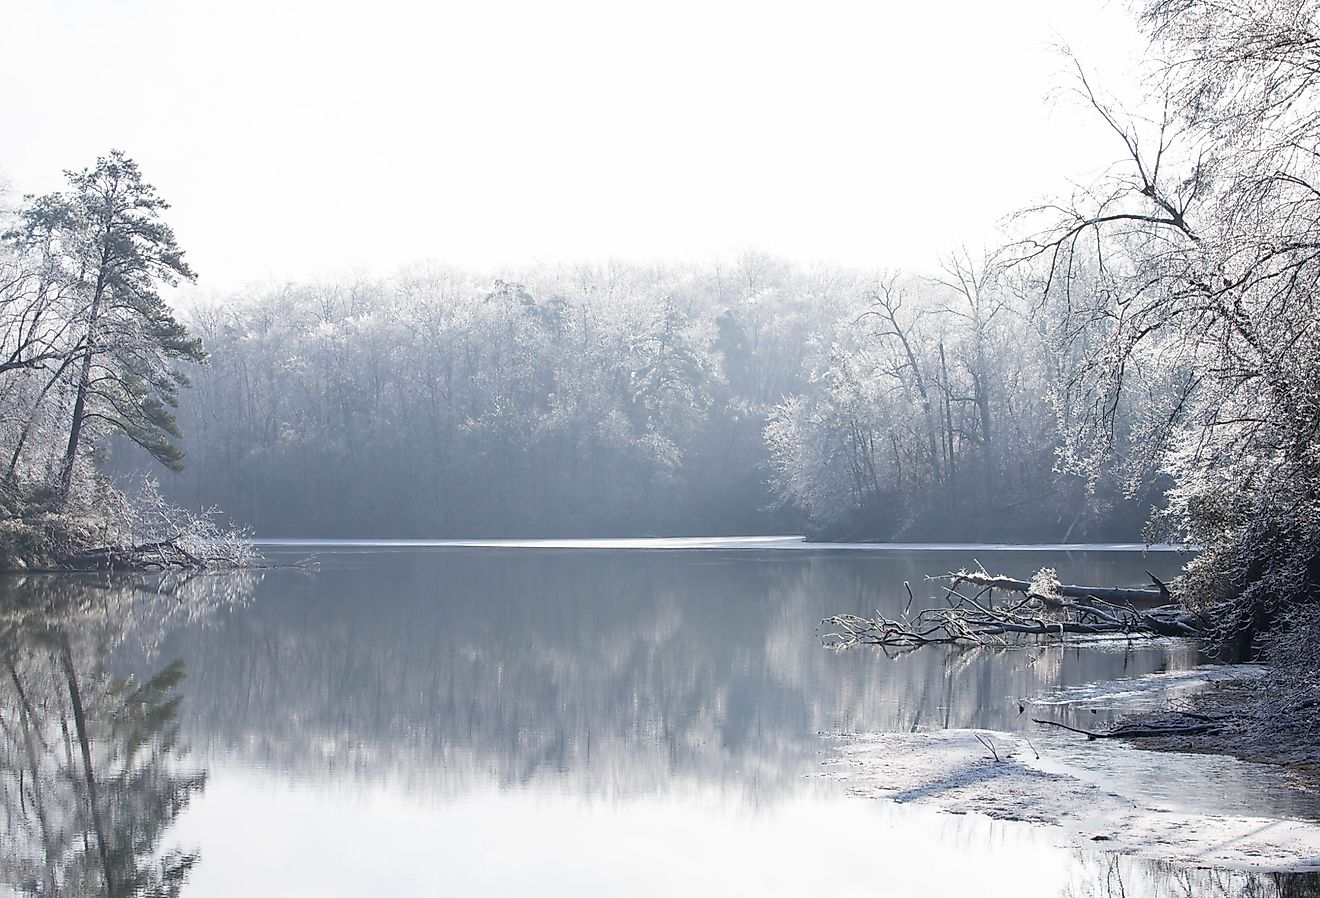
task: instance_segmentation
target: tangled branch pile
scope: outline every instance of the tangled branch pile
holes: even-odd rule
[[[173,505],[163,497],[156,482],[148,478],[122,488],[98,481],[96,509],[92,510],[9,501],[0,489],[0,571],[196,571],[205,569],[250,567],[261,560],[246,530],[223,525],[214,509],[198,512]]]
[[[836,647],[869,644],[898,649],[910,649],[930,644],[1006,645],[1010,640],[1027,636],[1047,637],[1071,634],[1119,634],[1131,636],[1193,636],[1202,632],[1201,622],[1174,604],[1153,604],[1168,597],[1167,589],[1157,581],[1157,589],[1124,589],[1061,585],[1053,569],[1045,568],[1029,581],[963,570],[946,576],[952,584],[944,587],[946,605],[911,613],[911,600],[899,618],[835,615],[822,622],[837,629],[825,639]],[[1012,599],[995,604],[995,589],[1009,593]],[[978,588],[976,592],[962,591],[965,585]]]
[[[117,526],[106,529],[106,538],[99,543],[58,558],[57,567],[81,570],[122,570],[145,571],[192,570],[251,566],[260,559],[246,531],[219,525],[214,510],[198,513],[172,504],[163,497],[155,480],[148,479],[141,482],[131,496],[119,490],[107,490],[107,500],[111,507],[107,516]]]
[[[250,567],[258,557],[250,542],[240,534],[216,531],[214,539],[200,537],[193,531],[179,533],[168,538],[131,545],[110,545],[87,548],[59,560],[57,568],[84,571],[162,571]]]

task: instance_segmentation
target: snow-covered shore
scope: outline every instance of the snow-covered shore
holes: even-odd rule
[[[1241,808],[1241,813],[1223,813],[1174,807],[1111,782],[1099,784],[1051,753],[1049,747],[1020,735],[978,730],[948,730],[905,734],[883,734],[849,737],[826,765],[827,775],[841,780],[852,793],[902,803],[913,803],[954,814],[979,814],[996,819],[1040,826],[1057,835],[1059,844],[1112,851],[1152,859],[1256,871],[1320,871],[1320,822],[1252,814],[1253,808]],[[1192,790],[1212,784],[1187,783]]]

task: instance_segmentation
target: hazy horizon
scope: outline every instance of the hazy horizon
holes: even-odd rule
[[[422,262],[486,270],[618,260],[704,264],[752,250],[798,263],[927,271],[956,246],[993,246],[1002,217],[1087,177],[1114,156],[1112,141],[1067,93],[1069,63],[1058,47],[1070,45],[1103,85],[1133,103],[1129,74],[1142,45],[1126,8],[1099,2],[1065,8],[1040,2],[993,9],[957,2],[901,11],[845,2],[813,7],[809,15],[788,6],[738,3],[624,9],[597,3],[452,5],[232,4],[215,10],[136,0],[108,5],[70,0],[14,9],[0,43],[15,83],[0,99],[0,116],[14,137],[0,148],[0,176],[16,196],[60,189],[63,169],[82,169],[115,147],[137,160],[172,208],[168,217],[200,280],[196,292],[224,294],[260,283],[380,276]],[[87,102],[90,84],[110,100]],[[50,46],[66,48],[53,65]]]

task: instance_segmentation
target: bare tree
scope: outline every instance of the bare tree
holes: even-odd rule
[[[1022,248],[1039,263],[1047,289],[1074,323],[1103,335],[1068,388],[1070,408],[1087,410],[1071,422],[1068,460],[1083,469],[1105,463],[1125,438],[1133,468],[1161,471],[1173,484],[1161,522],[1171,533],[1209,547],[1183,581],[1193,601],[1220,603],[1223,633],[1256,633],[1280,620],[1282,610],[1316,589],[1315,561],[1320,555],[1320,467],[1317,436],[1320,419],[1320,293],[1320,116],[1317,5],[1313,2],[1156,0],[1142,14],[1161,62],[1154,78],[1155,116],[1131,116],[1100,96],[1079,66],[1078,92],[1115,136],[1121,159],[1100,182],[1060,203],[1032,210],[1051,224]],[[1119,422],[1126,407],[1129,433],[1120,435]]]

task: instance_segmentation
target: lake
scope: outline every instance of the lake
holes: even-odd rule
[[[1316,878],[1202,869],[1061,846],[1040,828],[856,797],[826,771],[839,746],[858,734],[975,727],[1024,734],[1053,757],[1168,808],[1320,819],[1320,808],[1259,767],[1105,746],[1033,724],[1019,706],[1116,680],[1113,692],[1206,662],[1191,641],[1107,640],[992,651],[932,647],[894,658],[866,647],[839,652],[823,647],[820,619],[837,612],[896,614],[906,603],[905,580],[921,598],[939,592],[925,577],[976,564],[1019,577],[1053,565],[1065,582],[1136,586],[1175,575],[1185,558],[1169,551],[920,547],[814,547],[788,540],[273,544],[262,548],[277,565],[315,553],[320,568],[213,574],[133,586],[68,576],[0,577],[5,623],[2,886],[13,894],[101,894],[107,877],[120,895],[152,888],[184,895],[807,895],[1036,895],[1315,894]],[[1085,712],[1088,727],[1108,720],[1108,705],[1092,702],[1099,714],[1059,705],[1058,719]]]

